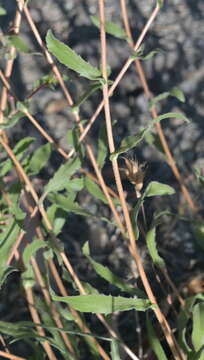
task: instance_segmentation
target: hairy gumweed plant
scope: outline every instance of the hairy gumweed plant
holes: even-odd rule
[[[1,32],[1,41],[5,50],[4,58],[5,68],[1,67],[0,76],[2,87],[0,106],[1,113],[0,134],[0,188],[2,196],[0,202],[0,280],[1,292],[18,273],[23,289],[20,295],[27,301],[25,317],[12,321],[3,315],[0,324],[0,341],[4,350],[0,351],[0,356],[15,359],[19,358],[11,353],[19,350],[12,342],[20,342],[28,347],[26,358],[47,359],[122,359],[122,351],[133,360],[142,360],[141,353],[147,359],[152,350],[159,360],[165,360],[170,352],[172,359],[203,360],[203,333],[204,299],[202,294],[191,297],[185,302],[169,277],[166,263],[157,246],[157,230],[165,212],[152,214],[152,223],[146,225],[141,238],[138,216],[141,209],[145,220],[144,202],[150,197],[172,195],[176,192],[170,185],[151,180],[144,188],[145,165],[128,158],[126,154],[149,136],[154,136],[154,128],[160,126],[161,120],[175,118],[187,121],[186,117],[181,113],[170,112],[158,115],[155,111],[158,102],[173,96],[179,101],[185,102],[184,94],[177,87],[154,97],[150,97],[143,77],[143,84],[149,100],[149,110],[152,115],[147,124],[136,133],[124,136],[119,147],[115,150],[111,118],[111,96],[128,69],[135,61],[141,71],[140,61],[147,61],[158,54],[157,49],[145,54],[143,40],[164,2],[158,1],[135,44],[131,40],[126,17],[124,29],[114,22],[105,20],[104,0],[99,0],[99,16],[91,16],[90,22],[99,29],[101,38],[101,66],[94,66],[68,45],[57,39],[52,30],[48,30],[44,43],[29,11],[32,2],[18,0],[14,24],[15,34],[8,35]],[[90,250],[90,244],[87,240],[81,249],[80,262],[89,263],[90,271],[106,283],[106,291],[102,292],[98,283],[94,287],[86,277],[77,275],[78,266],[70,254],[65,227],[74,216],[87,218],[94,223],[103,223],[109,237],[108,227],[120,234],[136,264],[142,285],[138,288],[136,279],[130,283],[111,269],[107,261],[106,265],[94,257]],[[54,91],[59,85],[76,123],[66,134],[70,152],[66,152],[44,128],[31,109],[34,95],[49,88]],[[51,67],[51,72],[45,73],[31,88],[24,101],[19,101],[10,80],[14,59],[19,56],[40,56],[31,50],[19,35],[22,11],[23,12],[47,64]],[[153,291],[154,283],[150,283],[137,242],[139,238],[145,239],[148,254],[155,271],[163,274],[166,282],[181,304],[178,317],[173,319],[176,330],[176,337],[169,325],[169,321]],[[117,41],[128,42],[132,49],[127,55],[127,60],[114,80],[107,65],[106,46],[106,34],[116,37]],[[22,119],[30,121],[46,143],[35,147],[36,138],[28,136],[23,137],[12,146],[8,130],[21,123]],[[75,74],[76,79],[85,78],[88,84],[83,94],[75,94],[73,101],[68,89],[70,78],[58,70],[58,62]],[[125,344],[119,314],[129,311],[137,312],[136,323],[133,315],[124,326],[129,328],[141,327],[141,333],[134,343],[130,338]],[[107,127],[101,123],[96,150],[87,140],[86,135],[104,107]],[[91,101],[95,91],[101,98],[101,102],[90,119],[85,121],[80,118],[81,110],[87,100]],[[135,188],[135,198],[131,209],[126,201],[120,177],[120,170]],[[107,156],[113,166],[117,192],[106,185],[104,172]],[[92,203],[106,209],[105,215],[88,207],[81,199],[84,193],[89,194]],[[159,127],[162,147],[171,166],[173,162],[163,133]],[[62,156],[60,164],[54,172],[47,171],[53,168],[52,157],[57,152]],[[187,200],[190,196],[177,172],[177,178]],[[124,0],[121,0],[122,16],[125,20],[126,9]],[[117,162],[120,155],[126,165],[119,169]],[[140,321],[139,312],[146,312],[146,323]],[[85,164],[91,163],[94,174],[87,170]],[[5,15],[7,11],[0,6],[0,15]],[[197,172],[198,180],[203,183],[203,176]],[[93,317],[103,325],[103,331],[97,324]],[[159,335],[158,326],[163,330],[163,335]],[[155,324],[153,312],[158,320]],[[2,295],[2,307],[5,300]],[[43,176],[47,173],[47,181]],[[81,239],[73,239],[79,243]]]

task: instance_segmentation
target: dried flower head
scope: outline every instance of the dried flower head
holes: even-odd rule
[[[121,168],[120,170],[124,172],[130,182],[134,185],[137,197],[137,198],[141,197],[141,193],[140,192],[143,186],[143,184],[145,173],[143,169],[142,168],[146,165],[144,164],[139,165],[137,161],[128,159],[124,157],[122,158],[124,159],[126,166],[126,168]]]

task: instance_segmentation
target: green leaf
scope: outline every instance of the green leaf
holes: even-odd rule
[[[180,101],[183,102],[185,102],[185,97],[183,93],[179,88],[175,87],[173,89],[168,92],[164,92],[155,97],[149,102],[149,106],[148,107],[150,111],[159,101],[165,99],[170,96],[175,97]]]
[[[66,186],[69,179],[80,167],[81,163],[78,157],[76,157],[76,158],[68,160],[65,164],[61,165],[60,167],[54,175],[50,180],[46,186],[42,198],[44,198],[48,193],[52,192],[56,192],[64,189]]]
[[[195,304],[193,308],[193,321],[192,338],[192,342],[194,347],[196,351],[199,351],[200,349],[204,344],[204,302],[200,302],[196,304]],[[202,354],[201,355],[200,360],[203,360],[204,358],[204,353]]]
[[[7,13],[7,12],[1,5],[0,7],[0,16],[6,15]]]
[[[121,360],[119,348],[119,342],[118,340],[113,338],[111,342],[111,359],[114,360]]]
[[[31,257],[34,256],[35,256],[35,254],[38,250],[47,246],[47,244],[42,240],[36,239],[26,246],[24,251],[23,252],[23,261],[25,266],[27,266],[29,263]]]
[[[133,51],[131,57],[129,57],[133,60],[139,59],[145,61],[150,59],[154,56],[159,53],[161,53],[162,50],[160,49],[155,49],[148,53],[149,54],[144,55],[144,45],[141,45],[139,49],[137,51]]]
[[[18,236],[18,234],[20,229],[18,225],[15,221],[16,220],[11,219],[11,221],[5,226],[4,231],[0,233],[0,263],[3,267],[5,265],[10,252]]]
[[[47,164],[51,154],[52,149],[52,145],[49,143],[46,144],[38,148],[34,153],[29,161],[29,164],[28,169],[29,175],[34,175],[38,174],[43,167]]]
[[[75,126],[75,127],[69,130],[68,129],[67,135],[68,145],[72,145],[77,154],[78,152],[81,162],[84,157],[85,153],[84,146],[83,144],[79,142],[80,133],[79,128]]]
[[[13,127],[21,118],[25,117],[25,114],[23,112],[19,111],[18,111],[14,114],[9,116],[8,118],[4,117],[4,120],[6,120],[4,123],[0,124],[0,129],[7,129]]]
[[[106,127],[103,123],[100,127],[98,139],[98,146],[97,163],[100,170],[103,168],[108,151],[107,140]]]
[[[108,269],[110,268],[106,267],[92,259],[90,255],[89,246],[87,241],[83,247],[83,254],[86,256],[93,267],[97,274],[103,278],[111,284],[117,287],[121,290],[125,292],[127,292],[133,295],[133,294],[138,296],[143,297],[145,296],[144,292],[137,288],[127,284],[110,270]]]
[[[73,308],[78,311],[83,312],[99,313],[106,314],[110,314],[117,311],[127,311],[133,309],[140,311],[145,311],[150,308],[153,308],[149,300],[132,298],[118,297],[97,294],[93,295],[68,296],[64,297],[56,296],[52,290],[51,292],[52,300],[57,301],[64,302],[68,304]]]
[[[105,196],[98,185],[88,177],[85,177],[85,186],[89,193],[93,195],[96,198],[100,200],[105,204],[108,204],[108,202]],[[113,199],[114,203],[118,205],[120,204],[119,200],[117,199]]]
[[[116,38],[123,39],[127,39],[127,36],[124,30],[118,25],[110,21],[106,21],[105,24],[105,31],[109,34],[115,36]],[[90,17],[92,22],[96,27],[100,29],[100,21],[99,17],[95,16],[92,16]]]
[[[14,146],[13,151],[19,161],[21,159],[25,152],[33,141],[35,140],[35,138],[29,137],[25,137],[17,143],[15,147]],[[6,161],[1,164],[2,168],[0,171],[1,175],[4,176],[13,168],[13,162],[9,159],[6,160]]]
[[[171,186],[155,181],[151,181],[153,182],[150,182],[145,190],[145,197],[157,196],[170,195],[174,194],[175,192],[175,191]]]
[[[25,53],[29,53],[30,51],[29,47],[26,44],[22,38],[18,35],[10,35],[9,37],[8,35],[8,40],[10,44],[16,48],[19,52]]]
[[[53,34],[51,30],[47,31],[46,41],[48,49],[58,60],[60,62],[70,69],[78,73],[79,75],[89,79],[90,80],[95,80],[100,79],[102,75],[100,70],[95,67],[94,67],[83,59],[74,51],[68,46],[56,39]]]
[[[149,129],[147,128],[143,128],[138,134],[126,137],[122,140],[121,144],[118,150],[111,154],[110,158],[111,162],[113,159],[118,157],[119,155],[128,151],[137,145],[142,140]]]
[[[71,180],[70,179],[66,186],[67,187],[65,187],[68,192],[78,192],[84,188],[84,178],[82,177],[80,178],[75,178]]]
[[[152,349],[156,355],[158,360],[168,360],[165,353],[155,332],[154,327],[153,327],[148,315],[148,312],[146,318],[146,323],[148,338],[150,345]]]
[[[198,245],[202,248],[203,251],[204,249],[204,227],[203,223],[197,223],[197,224],[193,226],[193,231],[195,236],[195,240]]]
[[[79,99],[77,101],[72,107],[72,111],[74,112],[78,112],[81,105],[97,90],[101,88],[102,88],[102,86],[101,82],[95,82],[97,83],[92,83],[87,89],[85,93],[81,95]]]
[[[158,266],[160,268],[165,268],[165,263],[163,259],[162,259],[158,253],[157,249],[156,240],[156,228],[154,227],[150,230],[149,230],[146,236],[146,241],[149,252],[150,255],[153,261],[154,265]]]
[[[197,179],[200,183],[203,187],[204,185],[204,177],[201,172],[201,169],[197,168],[195,168],[195,174]]]
[[[122,153],[124,153],[128,151],[134,147],[140,142],[141,142],[148,132],[151,131],[154,125],[164,119],[171,118],[179,118],[189,122],[183,114],[170,112],[161,115],[151,120],[150,124],[146,127],[140,130],[140,131],[137,135],[128,136],[122,140],[121,144],[118,150],[111,154],[110,158],[111,162],[114,158],[116,158]]]
[[[74,213],[78,215],[85,216],[93,216],[93,215],[84,209],[77,203],[72,200],[71,196],[69,196],[67,197],[60,194],[50,194],[49,196],[49,200],[58,207],[68,212],[70,212]]]
[[[53,232],[55,235],[56,236],[61,232],[62,228],[64,225],[67,218],[67,213],[63,210],[59,208],[58,207],[56,204],[52,204],[47,210],[47,214],[51,224],[52,224],[53,230]]]
[[[9,275],[13,272],[19,271],[19,270],[13,267],[5,265],[4,266],[0,265],[0,288],[1,290],[2,286],[6,280]]]

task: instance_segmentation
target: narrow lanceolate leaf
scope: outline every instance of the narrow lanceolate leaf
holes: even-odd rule
[[[136,60],[134,59],[139,59],[145,61],[150,59],[157,54],[161,52],[161,49],[156,49],[149,52],[148,54],[144,55],[144,48],[142,45],[136,52],[135,50],[131,56],[131,59]]]
[[[156,355],[158,360],[168,360],[165,353],[155,332],[154,327],[153,327],[147,313],[146,321],[146,325],[147,329],[148,337],[149,342],[152,349]]]
[[[51,289],[51,295],[53,300],[56,301],[64,302],[68,304],[73,308],[78,311],[86,313],[87,312],[93,313],[110,314],[117,311],[127,311],[133,309],[140,311],[145,311],[150,308],[153,308],[149,300],[143,299],[127,298],[118,296],[118,297],[97,294],[93,295],[68,296],[64,297],[56,296]]]
[[[25,116],[21,111],[19,111],[13,115],[11,115],[7,118],[4,117],[4,121],[5,121],[4,123],[0,124],[0,129],[5,129],[13,127],[19,120]]]
[[[51,154],[52,146],[50,143],[48,143],[38,148],[34,153],[31,158],[29,162],[29,168],[28,166],[29,175],[33,175],[38,174],[43,167],[48,163],[49,158]]]
[[[54,175],[52,179],[51,178],[45,188],[43,198],[49,193],[51,192],[55,192],[61,190],[63,190],[65,188],[69,178],[79,169],[81,164],[79,159],[78,157],[68,161],[64,164],[60,166],[60,167]]]
[[[167,195],[171,195],[175,193],[175,190],[170,186],[166,184],[161,183],[156,181],[153,181],[149,183],[145,191],[145,197],[158,196]]]
[[[113,159],[118,157],[119,155],[128,151],[134,147],[140,142],[141,142],[149,131],[151,131],[154,125],[164,119],[171,118],[178,118],[186,121],[189,122],[189,121],[183,114],[179,113],[176,113],[170,112],[161,115],[151,120],[150,124],[146,127],[142,129],[141,129],[139,133],[135,135],[125,137],[122,141],[120,146],[118,150],[111,154],[110,158],[111,162]]]
[[[117,287],[121,290],[128,293],[133,295],[133,294],[141,297],[145,297],[145,294],[139,289],[135,287],[133,287],[127,284],[110,270],[109,269],[109,268],[97,262],[91,258],[89,250],[88,241],[83,247],[83,254],[87,257],[97,274],[107,281],[111,284]]]
[[[102,86],[101,82],[98,81],[98,82],[91,83],[91,84],[87,89],[85,93],[80,96],[80,97],[77,101],[72,107],[72,111],[74,112],[78,112],[80,106],[85,103],[86,100],[95,92],[99,89],[103,87]]]
[[[163,268],[165,267],[165,263],[163,259],[160,256],[157,249],[156,240],[156,229],[155,227],[148,231],[148,232],[146,236],[147,248],[148,246],[149,253],[153,261],[154,265],[158,266],[159,268]]]
[[[74,71],[79,74],[79,75],[89,79],[90,80],[94,80],[98,79],[102,77],[101,71],[87,62],[73,50],[67,45],[55,38],[51,30],[49,30],[46,37],[46,41],[48,49],[58,60],[60,62],[66,66],[68,68]]]
[[[71,212],[82,216],[93,216],[93,215],[84,209],[76,202],[74,202],[70,196],[67,197],[60,194],[50,194],[48,198],[49,198],[49,200],[59,208],[63,209],[63,210],[67,211],[67,213]]]
[[[185,102],[185,98],[184,94],[179,88],[175,87],[173,89],[168,92],[164,92],[160,94],[159,95],[154,97],[150,102],[148,107],[150,111],[159,101],[163,100],[170,96],[175,97],[180,101],[183,102]]]
[[[107,139],[106,128],[104,124],[103,123],[100,127],[98,141],[98,148],[97,159],[97,163],[100,169],[102,169],[104,165],[106,157],[108,152]]]
[[[95,197],[103,202],[103,203],[108,204],[108,202],[105,196],[98,185],[93,181],[90,178],[86,177],[85,178],[85,186],[89,193],[93,195]],[[114,203],[118,205],[120,204],[119,200],[115,199],[113,199]]]
[[[200,349],[204,344],[204,302],[201,302],[194,305],[193,310],[193,322],[192,341],[193,345],[196,351],[199,351]],[[204,352],[202,352],[201,357],[198,359],[203,360],[204,358]]]
[[[106,21],[105,24],[105,31],[109,34],[115,36],[117,38],[123,39],[127,39],[127,36],[124,30],[119,25],[114,23],[110,21]],[[100,28],[100,21],[99,17],[95,16],[91,16],[91,19],[94,25],[98,28]]]

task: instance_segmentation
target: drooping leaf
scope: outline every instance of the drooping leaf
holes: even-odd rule
[[[0,290],[2,286],[6,280],[9,275],[13,272],[19,271],[19,270],[11,266],[4,265],[0,265]]]
[[[144,292],[137,288],[127,284],[110,270],[109,269],[109,268],[97,262],[91,258],[89,248],[88,241],[83,247],[83,254],[87,257],[97,274],[103,278],[111,284],[117,287],[121,290],[128,293],[133,295],[133,294],[141,297],[145,297],[145,296]]]
[[[125,32],[119,25],[114,23],[110,21],[106,21],[105,24],[105,31],[109,34],[115,36],[116,38],[123,39],[127,39],[127,36]],[[100,21],[99,17],[95,16],[91,16],[91,20],[94,25],[98,28],[100,28]]]
[[[147,329],[148,337],[149,342],[152,349],[156,355],[158,360],[168,360],[165,353],[157,336],[153,326],[149,318],[148,314],[147,313],[146,320],[146,325]]]
[[[192,338],[192,342],[194,347],[196,351],[199,351],[200,349],[204,344],[204,302],[200,302],[196,304],[195,304],[193,308],[193,323]],[[202,351],[200,358],[200,360],[204,360],[204,354]]]
[[[44,190],[44,192],[43,199],[48,193],[52,192],[55,192],[64,189],[70,177],[79,169],[81,164],[79,159],[77,156],[76,158],[68,160],[65,164],[61,165],[54,175],[50,180],[46,186]]]
[[[159,254],[157,249],[156,240],[156,229],[154,226],[153,228],[149,230],[146,236],[146,241],[149,252],[150,255],[153,261],[154,265],[160,267],[158,268],[163,268],[165,267],[165,263],[164,261]]]
[[[169,96],[176,97],[179,101],[184,102],[185,102],[185,97],[183,93],[179,88],[175,87],[168,92],[164,92],[153,98],[150,102],[148,107],[150,111],[158,102],[159,102],[164,99],[168,98]]]
[[[51,30],[48,30],[46,38],[46,42],[48,49],[58,60],[60,62],[66,66],[70,69],[78,73],[79,75],[89,79],[90,80],[96,80],[102,77],[101,72],[101,71],[87,62],[73,50],[71,48],[55,38]]]
[[[52,290],[51,295],[53,300],[56,301],[64,302],[68,304],[76,310],[83,312],[99,313],[106,314],[110,314],[117,311],[127,311],[133,309],[140,311],[145,311],[148,309],[152,308],[150,301],[145,299],[127,298],[118,296],[118,297],[97,294],[93,295],[68,296],[64,297],[56,296]]]
[[[51,154],[52,149],[52,145],[50,143],[46,143],[48,144],[43,145],[36,150],[29,161],[29,164],[28,169],[29,175],[34,175],[38,174],[43,167],[48,163],[49,158]]]
[[[25,116],[25,114],[23,112],[19,111],[18,110],[15,114],[11,115],[7,118],[4,117],[4,120],[6,120],[4,123],[0,124],[0,129],[7,129],[13,127],[19,120]]]
[[[174,194],[175,192],[175,190],[170,186],[166,184],[161,183],[156,181],[151,181],[153,182],[150,182],[145,190],[145,197],[157,196],[170,195]]]
[[[78,152],[81,162],[84,157],[85,153],[84,146],[83,144],[79,142],[80,133],[79,128],[75,126],[75,127],[69,130],[68,129],[67,135],[68,145],[69,145],[73,146],[76,152],[77,154]]]

